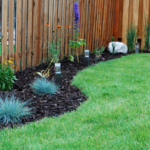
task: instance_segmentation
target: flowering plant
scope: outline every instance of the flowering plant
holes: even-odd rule
[[[15,76],[14,75],[14,71],[11,69],[10,64],[13,64],[12,60],[14,59],[8,60],[6,63],[6,59],[3,59],[2,65],[0,62],[0,90],[2,90],[6,91],[11,90],[15,79],[16,80],[17,80]]]
[[[74,19],[75,23],[74,26],[75,32],[75,36],[72,37],[76,40],[70,40],[69,47],[71,47],[73,50],[75,47],[75,51],[73,52],[72,53],[71,57],[74,57],[72,55],[76,55],[77,56],[77,60],[79,64],[79,57],[78,50],[79,46],[81,46],[86,45],[85,40],[86,39],[82,39],[79,37],[80,33],[80,29],[79,31],[80,26],[79,21],[80,23],[79,10],[78,2],[76,2],[75,4],[74,2],[74,7],[75,21]]]

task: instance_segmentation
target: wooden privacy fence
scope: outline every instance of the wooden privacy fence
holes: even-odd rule
[[[54,31],[57,36],[58,39],[61,38],[61,49],[60,56],[61,60],[65,56],[69,56],[71,52],[71,48],[68,46],[69,40],[73,39],[74,31],[73,24],[74,26],[74,4],[77,0],[16,0],[16,4],[14,0],[2,0],[2,8],[1,12],[2,16],[2,23],[1,27],[2,33],[2,52],[0,58],[0,62],[4,59],[14,58],[16,69],[16,71],[29,67],[38,65],[41,60],[46,61],[48,52],[48,42],[52,43],[52,35]],[[81,38],[87,39],[86,40],[87,45],[83,47],[80,47],[80,54],[83,54],[84,49],[88,49],[92,51],[99,46],[102,41],[110,41],[113,34],[114,28],[115,12],[116,0],[78,0],[80,12],[80,27]],[[45,25],[46,23],[50,23],[50,28]],[[61,26],[61,29],[57,29],[57,26]],[[67,25],[71,26],[71,28],[66,28]],[[56,41],[56,35],[53,39]]]
[[[114,36],[116,37],[116,39],[121,41],[127,44],[126,36],[127,30],[129,26],[129,25],[133,24],[137,27],[138,41],[140,43],[140,47],[143,48],[144,46],[144,41],[145,39],[144,34],[145,18],[148,18],[149,23],[150,21],[150,0],[116,0],[115,20]]]

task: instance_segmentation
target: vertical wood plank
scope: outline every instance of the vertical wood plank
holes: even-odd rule
[[[14,22],[14,0],[11,0],[9,3],[9,59],[12,58],[14,59],[14,44],[13,46],[14,38],[13,34]],[[12,65],[11,63],[11,68],[14,69],[13,63]]]
[[[122,40],[122,36],[123,24],[123,5],[124,7],[123,3],[124,5],[124,0],[122,0],[121,2],[120,0],[119,7],[119,24],[118,28],[119,26],[118,33],[118,38],[121,38]]]
[[[36,62],[37,50],[37,11],[38,1],[36,0],[34,0],[34,4],[33,9],[34,13],[33,22],[33,55],[32,66],[36,66]]]
[[[42,25],[40,24],[41,20],[40,22],[41,16],[41,0],[37,0],[37,4],[38,2],[37,7],[37,46],[36,59],[36,65],[38,65],[40,61],[40,53],[41,55],[40,50],[40,34],[41,30],[40,32],[41,28],[40,26]]]
[[[2,7],[2,60],[5,59],[6,59],[7,62],[7,13],[8,7],[7,9],[8,4],[8,0],[3,0]]]
[[[15,59],[16,71],[20,70],[20,60],[21,54],[20,49],[21,35],[21,1],[19,0],[17,0],[17,12],[16,21],[17,19],[16,24],[16,52]]]
[[[73,0],[70,0],[70,15],[69,24],[68,25],[72,28],[69,28],[69,40],[73,40],[73,28],[74,30],[73,24],[74,18],[73,20],[74,8],[73,10],[74,6],[73,8],[74,5]],[[69,47],[69,57],[71,54],[71,47]],[[67,36],[67,35],[66,34],[66,36]]]
[[[133,0],[129,0],[129,17],[128,15],[129,19],[129,23],[128,21],[129,28],[131,24],[132,26],[133,20]]]
[[[53,25],[53,0],[50,0],[49,13],[49,21],[50,25],[49,30],[49,36],[48,34],[49,38],[49,42],[51,45],[52,41],[52,37]],[[49,55],[50,55],[50,54],[49,53]]]
[[[62,4],[63,8],[63,13],[62,11],[63,15],[62,26],[62,35],[61,48],[61,59],[63,59],[65,52],[65,47],[64,49],[65,45],[64,46],[65,39],[64,41],[65,37],[65,33],[67,33],[65,31],[66,27],[65,29],[66,15],[65,16],[66,8],[66,0],[63,0],[63,6]]]
[[[31,59],[32,45],[33,38],[32,31],[32,18],[33,4],[33,0],[29,0],[28,3],[28,30],[27,34],[28,32],[27,38],[28,36],[27,41],[28,41],[27,44],[28,42],[27,49],[27,67],[31,67]]]
[[[57,40],[57,36],[58,30],[62,30],[59,28],[57,30],[57,23],[58,17],[57,19],[58,15],[58,0],[54,0],[54,18],[53,22],[54,20],[53,25],[53,29],[55,32],[54,37],[53,35],[54,41],[55,43]]]
[[[115,38],[118,39],[118,35],[119,25],[119,12],[120,14],[119,10],[119,6],[120,0],[116,0],[116,4],[115,13],[115,21],[114,34]]]
[[[136,27],[138,27],[138,23],[139,9],[139,0],[133,0],[133,22]]]
[[[26,27],[27,13],[27,1],[25,0],[23,0],[23,21],[22,36],[22,67],[21,65],[22,70],[26,68]]]
[[[65,56],[68,56],[68,36],[67,36],[69,32],[69,29],[66,29],[66,37],[65,41],[66,39],[65,44]],[[67,5],[66,12],[66,25],[70,24],[69,23],[69,11],[70,13],[69,6],[69,1],[67,0],[66,5]]]
[[[126,44],[127,44],[126,33],[128,28],[128,24],[129,18],[128,19],[129,9],[129,0],[124,0],[123,7],[123,18],[122,31],[122,41]]]
[[[89,2],[90,1],[86,0],[86,12],[85,17],[86,17],[85,30],[85,36],[86,44],[85,48],[87,49],[88,35],[89,30],[88,32],[89,19]]]
[[[139,10],[138,23],[138,32],[139,38],[142,38],[142,34],[143,24],[143,0],[139,0]]]
[[[143,22],[142,20],[143,24],[143,30],[142,34],[143,32],[142,36],[142,40],[141,47],[144,48],[145,42],[145,38],[144,34],[145,22],[147,18],[148,20],[149,8],[149,0],[143,0]]]
[[[47,56],[47,43],[48,29],[49,27],[45,25],[47,22],[48,24],[48,0],[45,0],[44,6],[44,33],[43,46],[43,62],[46,62]]]
[[[43,56],[42,58],[43,52],[43,33],[45,24],[44,23],[44,1],[42,0],[40,0],[40,4],[41,8],[39,9],[41,9],[40,14],[40,40],[39,53],[39,62],[42,62]]]

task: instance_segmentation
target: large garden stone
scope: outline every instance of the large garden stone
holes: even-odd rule
[[[125,43],[119,42],[110,42],[108,48],[109,52],[112,53],[113,53],[113,44],[115,46],[115,50],[114,53],[125,53],[125,55],[128,51],[128,49],[127,45],[123,44]]]

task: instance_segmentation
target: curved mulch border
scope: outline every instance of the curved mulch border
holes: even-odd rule
[[[85,60],[83,55],[81,56],[80,57],[80,61],[79,65],[75,59],[75,62],[71,62],[67,59],[69,58],[65,58],[61,61],[62,77],[62,85],[59,90],[58,92],[53,95],[49,95],[39,96],[33,93],[29,86],[38,75],[32,75],[36,72],[39,71],[44,70],[47,68],[48,64],[41,64],[35,67],[29,68],[22,71],[19,71],[15,74],[18,80],[16,81],[12,90],[8,92],[6,92],[0,91],[1,94],[5,95],[7,94],[11,96],[12,93],[14,93],[16,97],[20,98],[23,102],[24,101],[31,99],[31,100],[28,106],[30,107],[34,107],[33,110],[35,113],[29,117],[28,118],[24,118],[19,125],[25,124],[27,123],[36,121],[48,116],[52,117],[53,116],[58,116],[69,111],[72,111],[77,109],[81,104],[83,102],[86,100],[86,96],[82,94],[80,90],[77,87],[70,85],[73,78],[77,73],[79,71],[85,68],[86,67],[84,61]],[[114,54],[116,55],[111,54],[107,51],[105,51],[103,55],[104,60],[100,60],[103,61],[118,58],[122,56],[127,56],[124,54]],[[90,65],[96,64],[98,62],[96,61],[95,60],[95,56],[94,54],[90,54]],[[12,127],[15,126],[11,124],[5,125],[0,124],[0,129],[7,127]],[[55,78],[54,74],[49,78],[49,80],[53,80]],[[54,73],[54,64],[53,67],[50,73]]]

